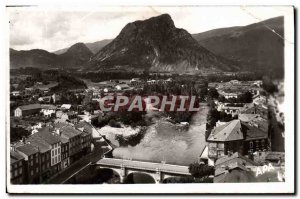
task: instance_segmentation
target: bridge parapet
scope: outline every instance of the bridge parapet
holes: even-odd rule
[[[151,176],[152,176],[156,183],[159,183],[163,181],[165,177],[176,176],[190,176],[190,174],[187,166],[184,166],[167,164],[148,162],[130,160],[126,160],[113,158],[104,158],[95,163],[101,168],[110,168],[114,170],[120,175],[121,181],[121,182],[131,173],[138,172],[145,173]]]

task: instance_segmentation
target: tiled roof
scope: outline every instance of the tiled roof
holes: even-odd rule
[[[72,138],[76,136],[81,134],[82,132],[78,130],[73,127],[69,126],[64,126],[66,127],[63,127],[59,130],[61,130],[61,134],[67,137],[68,138]]]
[[[245,133],[246,137],[245,140],[250,140],[263,139],[267,139],[268,137],[268,132],[266,131],[261,130],[261,129],[257,127],[259,126],[253,126],[249,124],[243,123],[242,124],[242,128]]]
[[[284,161],[285,159],[285,153],[283,152],[268,152],[268,153],[265,158],[267,160],[280,160]]]
[[[227,169],[231,170],[234,169],[238,168],[238,169],[247,171],[248,169],[247,170],[246,166],[258,166],[259,164],[243,156],[237,152],[231,155],[224,156],[218,159],[217,160],[215,164],[215,176],[221,175],[221,174],[225,173]]]
[[[246,163],[248,165],[258,165],[258,164],[250,159],[247,158],[241,155],[241,154],[237,152],[229,156],[228,155],[226,156],[220,157],[222,158],[217,159],[215,165],[216,167],[222,164],[228,164],[232,162],[236,162],[237,161],[241,163]]]
[[[19,108],[24,111],[25,110],[40,109],[41,107],[41,105],[39,104],[30,104],[28,105],[20,106]]]
[[[28,156],[29,156],[31,155],[39,152],[37,148],[30,144],[25,144],[25,145],[17,147],[16,150],[21,152]]]
[[[10,164],[12,164],[20,160],[24,159],[24,157],[22,155],[15,151],[10,151]]]
[[[49,144],[48,144],[43,140],[39,137],[35,136],[30,136],[26,141],[30,142],[30,144],[38,148],[38,150],[42,153],[46,152],[50,150],[50,148]]]
[[[60,106],[62,107],[60,108],[69,109],[70,109],[72,105],[70,104],[64,104]]]
[[[43,104],[42,103],[41,108],[44,109],[56,110],[58,108],[54,105],[48,104]]]
[[[243,134],[241,130],[241,125],[240,120],[232,120],[234,121],[227,122],[227,123],[214,128],[211,133],[209,137],[208,136],[208,141],[227,141],[242,140],[243,138]]]
[[[40,138],[46,142],[46,143],[50,145],[60,142],[60,139],[53,135],[52,136],[53,130],[50,128],[52,127],[45,127],[38,130],[40,131],[36,133],[31,136],[36,136]]]

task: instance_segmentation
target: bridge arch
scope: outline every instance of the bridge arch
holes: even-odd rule
[[[100,167],[101,168],[97,168],[96,173],[97,171],[97,176],[99,176],[100,177],[98,181],[103,183],[107,183],[109,181],[114,181],[114,183],[120,183],[122,181],[122,177],[120,172],[119,170],[114,168]]]
[[[156,178],[155,178],[154,174],[149,173],[140,171],[130,171],[126,176],[124,179],[124,183],[127,184],[153,184],[157,183]]]

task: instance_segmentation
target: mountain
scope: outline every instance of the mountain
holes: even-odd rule
[[[246,26],[217,29],[193,35],[193,36],[199,43],[199,44],[216,54],[239,63],[243,70],[254,71],[259,71],[263,73],[275,75],[279,77],[283,77],[284,71],[284,17],[276,17],[257,23]]]
[[[112,41],[111,39],[106,39],[104,40],[103,40],[95,42],[89,43],[85,43],[85,44],[90,51],[95,54],[96,53],[100,50],[106,45]],[[59,55],[65,53],[70,48],[63,48],[65,49],[61,49],[53,52],[55,54]]]
[[[18,68],[23,67],[23,68],[27,67],[42,68],[49,68],[56,67],[58,63],[58,57],[56,54],[50,53],[47,51],[39,49],[35,49],[26,51],[23,50],[19,51],[12,49],[10,49],[10,67],[13,68]]]
[[[177,28],[168,13],[142,21],[136,21],[128,24],[124,27],[116,38],[94,55],[89,63],[89,70],[114,69],[139,70],[137,69],[156,71],[189,72],[202,71],[214,71],[233,70],[235,65],[231,62],[212,53],[200,45],[186,30]]]
[[[86,46],[85,44],[81,43],[77,43],[70,47],[65,53],[58,55],[49,52],[44,50],[39,49],[35,49],[26,51],[25,50],[19,51],[12,49],[10,49],[10,68],[30,67],[39,68],[41,69],[58,68],[62,67],[67,68],[77,68],[85,65],[89,60],[93,54]]]
[[[93,54],[87,47],[84,43],[77,43],[73,45],[64,53],[59,55],[58,56],[58,60],[60,65],[68,68],[72,68],[84,66],[89,60]]]

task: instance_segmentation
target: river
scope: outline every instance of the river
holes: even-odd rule
[[[188,131],[180,131],[176,129],[175,125],[165,120],[161,119],[156,121],[153,125],[149,126],[146,133],[144,137],[139,144],[133,147],[121,147],[114,149],[113,156],[117,158],[122,158],[138,160],[157,162],[165,161],[165,162],[170,164],[187,165],[194,162],[198,161],[200,153],[203,151],[206,144],[205,139],[205,135],[206,119],[209,108],[205,103],[200,104],[200,109],[193,117]]]

